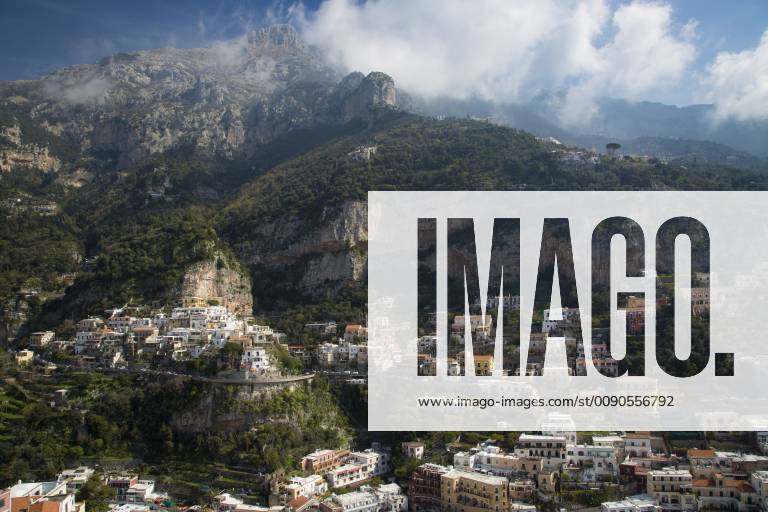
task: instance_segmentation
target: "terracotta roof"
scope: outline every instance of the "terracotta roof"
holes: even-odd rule
[[[11,503],[11,508],[12,512],[17,512],[23,509],[28,509],[31,502],[31,498],[27,496],[18,497],[12,498]]]
[[[633,433],[628,433],[623,436],[624,438],[633,439],[644,439],[649,438],[651,437],[649,432],[631,432]]]
[[[744,480],[725,480],[725,486],[729,488],[734,488],[740,491],[745,492],[755,492],[755,490],[750,483]]]
[[[707,487],[714,486],[714,483],[707,479],[694,479],[691,484],[695,487]]]
[[[715,458],[715,451],[711,449],[689,449],[687,453],[688,458]]]
[[[59,502],[46,500],[42,500],[44,501],[39,501],[33,504],[29,507],[29,512],[59,512]]]
[[[303,496],[299,496],[291,500],[287,503],[287,507],[293,510],[296,510],[300,508],[310,501],[307,497]]]

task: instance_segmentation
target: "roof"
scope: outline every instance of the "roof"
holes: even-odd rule
[[[744,480],[726,480],[724,485],[728,488],[733,488],[738,490],[742,492],[755,492],[755,490],[750,483]]]
[[[714,458],[716,455],[714,450],[710,449],[689,449],[687,453],[688,458]]]
[[[299,496],[291,500],[287,503],[287,507],[292,508],[290,509],[296,510],[302,507],[307,504],[311,500],[305,496]]]
[[[454,470],[449,471],[442,475],[443,478],[465,478],[493,485],[508,485],[508,480],[504,477],[496,476],[492,475],[467,471],[463,471],[454,469]]]
[[[622,437],[615,435],[610,435],[608,436],[592,436],[592,439],[593,443],[602,442],[617,442],[622,441]]]
[[[60,505],[59,502],[50,500],[42,500],[30,505],[28,512],[59,512]]]
[[[27,509],[32,501],[30,497],[26,496],[22,496],[20,497],[16,497],[11,499],[11,512],[17,512],[23,509]]]

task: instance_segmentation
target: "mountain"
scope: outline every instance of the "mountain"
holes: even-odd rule
[[[679,139],[645,136],[627,140],[618,138],[595,135],[567,135],[560,136],[562,142],[582,147],[591,148],[602,150],[610,142],[620,143],[621,147],[619,151],[623,154],[642,155],[652,156],[667,161],[675,160],[682,162],[729,166],[743,169],[768,170],[768,160],[757,157],[749,153],[737,150],[729,146],[705,140]]]
[[[622,159],[575,163],[563,158],[564,147],[516,129],[481,120],[452,117],[433,118],[407,112],[423,108],[418,99],[399,94],[392,79],[383,72],[340,74],[288,26],[271,26],[234,41],[200,49],[162,49],[115,55],[96,64],[70,67],[34,81],[0,82],[0,216],[0,343],[46,327],[68,334],[77,320],[121,303],[172,305],[185,293],[223,301],[233,311],[275,315],[281,326],[306,319],[364,319],[368,232],[366,197],[369,190],[574,190],[768,189],[768,173],[738,169],[719,159],[663,162]],[[546,118],[520,107],[517,119],[549,128]]]
[[[255,157],[263,145],[292,130],[367,118],[370,107],[395,105],[394,86],[389,76],[374,73],[366,77],[357,72],[344,77],[326,64],[316,49],[306,46],[291,26],[277,25],[252,32],[239,39],[200,49],[169,48],[114,55],[95,64],[69,67],[34,81],[4,83],[0,88],[0,113],[6,121],[16,119],[17,124],[35,125],[34,120],[42,120],[36,128],[46,130],[48,136],[65,141],[81,157],[93,156],[113,160],[116,167],[125,168],[139,163],[148,157],[182,147],[190,147],[202,154],[232,158],[238,156]]]
[[[650,102],[632,102],[620,99],[602,98],[598,100],[598,111],[592,118],[577,126],[567,126],[562,123],[559,112],[564,99],[561,94],[543,92],[528,101],[515,103],[500,103],[476,98],[457,100],[445,98],[432,99],[412,98],[413,110],[427,115],[487,118],[491,121],[526,130],[543,137],[552,137],[575,144],[604,147],[604,143],[593,143],[597,141],[620,140],[624,146],[656,150],[656,146],[642,141],[631,143],[632,140],[645,138],[658,139],[660,153],[646,153],[651,155],[675,158],[696,156],[709,161],[720,160],[712,155],[712,150],[737,156],[731,163],[737,166],[744,162],[744,153],[761,159],[760,165],[765,166],[764,158],[768,157],[768,121],[743,121],[725,120],[716,122],[713,105],[698,105],[679,107]],[[672,141],[688,141],[682,148]],[[706,143],[718,144],[716,150]],[[748,165],[757,164],[754,160]]]
[[[768,121],[739,121],[731,120],[715,121],[714,109],[713,105],[698,105],[679,107],[649,102],[631,102],[624,100],[603,98],[599,103],[599,112],[587,125],[578,131],[582,134],[604,135],[621,139],[632,139],[645,136],[678,139],[689,139],[719,143],[760,157],[768,157]]]

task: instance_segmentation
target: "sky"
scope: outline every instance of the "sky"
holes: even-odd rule
[[[199,47],[238,37],[249,30],[277,22],[292,22],[309,42],[323,48],[331,60],[346,70],[382,70],[392,75],[400,87],[424,96],[475,97],[502,102],[523,101],[544,90],[561,92],[563,121],[589,118],[600,96],[656,101],[673,104],[715,103],[718,116],[742,119],[768,118],[768,24],[768,0],[385,0],[271,0],[267,1],[155,0],[108,1],[88,0],[0,0],[0,80],[32,79],[66,65],[95,62],[112,53],[160,47]]]

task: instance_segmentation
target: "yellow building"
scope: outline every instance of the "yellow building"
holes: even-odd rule
[[[505,512],[509,511],[508,482],[507,478],[478,473],[455,470],[451,470],[441,476],[441,512]]]
[[[191,296],[182,297],[182,307],[187,308],[201,308],[209,306],[207,299],[201,297]]]
[[[489,376],[492,375],[494,367],[494,359],[492,355],[474,355],[475,371],[475,375]]]

